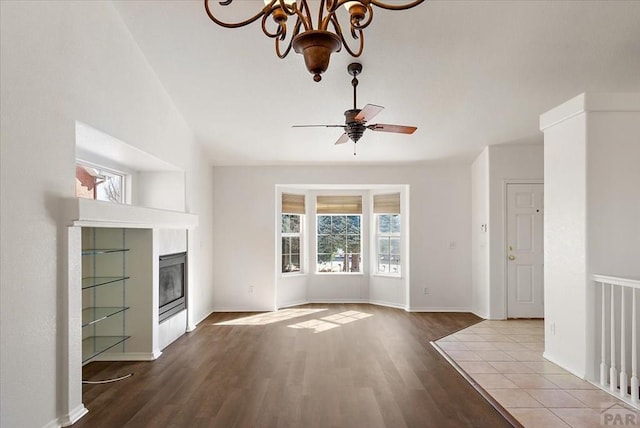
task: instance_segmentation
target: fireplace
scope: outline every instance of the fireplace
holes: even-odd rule
[[[173,254],[160,256],[159,263],[159,322],[162,322],[183,310],[186,309],[186,297],[185,293],[186,279],[186,261],[187,257],[186,253]]]

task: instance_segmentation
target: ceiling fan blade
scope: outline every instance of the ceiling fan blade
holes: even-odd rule
[[[313,127],[339,127],[344,129],[345,125],[292,125],[293,128]]]
[[[335,145],[343,144],[349,141],[349,137],[347,133],[345,131],[335,143]]]
[[[362,122],[367,122],[374,117],[384,109],[384,107],[371,104],[367,104],[355,117],[355,120]]]
[[[366,127],[374,131],[389,132],[407,134],[413,134],[418,128],[414,126],[409,126],[386,124],[373,124]]]

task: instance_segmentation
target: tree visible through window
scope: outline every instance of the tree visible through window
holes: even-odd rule
[[[400,274],[400,214],[376,214],[377,234],[377,273],[383,273]]]
[[[360,272],[361,252],[361,215],[317,215],[317,268],[318,272]]]

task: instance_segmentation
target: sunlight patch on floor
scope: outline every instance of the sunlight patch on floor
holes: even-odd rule
[[[262,313],[227,321],[213,324],[215,325],[265,325],[313,314],[328,310],[325,308],[319,308],[317,309],[283,309],[278,311]]]
[[[329,316],[302,322],[295,324],[289,325],[290,328],[301,329],[309,329],[316,333],[326,331],[349,323],[373,316],[372,314],[365,313],[357,311],[348,311],[337,314],[334,314]]]

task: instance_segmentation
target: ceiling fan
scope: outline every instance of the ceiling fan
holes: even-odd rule
[[[384,107],[372,104],[368,104],[362,109],[357,108],[356,98],[358,82],[357,75],[361,73],[363,66],[359,63],[350,63],[347,68],[348,73],[353,76],[352,82],[353,90],[353,109],[344,111],[345,119],[345,125],[293,125],[293,127],[332,127],[343,128],[344,132],[336,142],[336,145],[345,143],[351,139],[354,143],[354,156],[355,154],[355,145],[363,135],[366,130],[398,133],[405,134],[412,134],[416,131],[417,127],[400,125],[384,124],[366,124],[369,121],[384,109]]]

